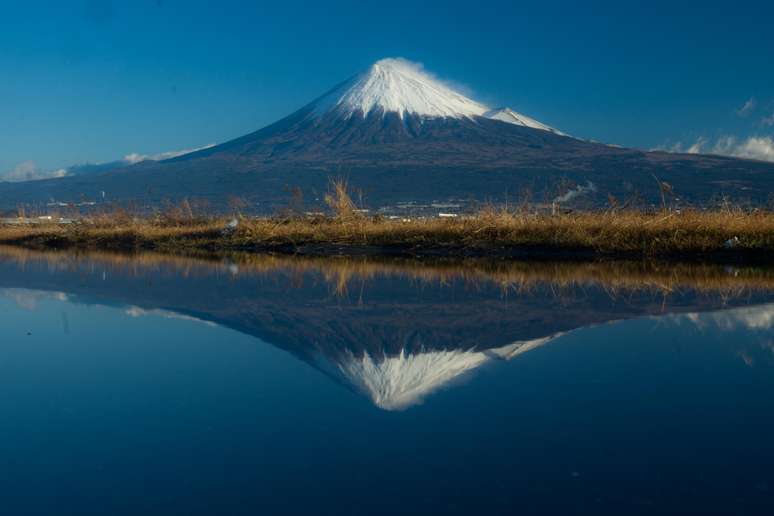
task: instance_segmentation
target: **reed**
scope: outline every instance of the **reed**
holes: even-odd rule
[[[774,260],[774,212],[726,208],[713,211],[693,209],[681,211],[644,211],[620,208],[566,213],[485,207],[475,214],[446,219],[426,218],[392,220],[365,216],[348,194],[346,184],[334,182],[325,200],[332,210],[328,215],[305,216],[296,210],[292,216],[249,218],[239,214],[238,218],[194,215],[190,204],[166,209],[164,216],[134,217],[122,212],[84,217],[68,225],[48,223],[0,225],[0,243],[37,248],[72,247],[94,249],[140,249],[170,252],[247,250],[318,254],[346,254],[351,253],[431,255],[479,255],[523,256],[531,254],[592,256],[615,255],[664,257],[720,254],[726,256],[751,256],[764,261]]]

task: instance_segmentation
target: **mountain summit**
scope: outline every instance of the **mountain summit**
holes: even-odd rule
[[[376,62],[370,68],[340,85],[313,103],[314,113],[319,116],[334,113],[345,118],[356,116],[364,118],[375,112],[383,117],[389,113],[396,113],[401,120],[408,115],[426,118],[469,118],[480,117],[502,121],[516,125],[549,131],[558,134],[563,134],[545,124],[507,108],[492,109],[456,91],[428,73],[418,64],[399,58],[387,58]]]
[[[377,112],[383,116],[387,113],[396,113],[402,119],[406,114],[427,117],[446,117],[455,118],[481,116],[488,111],[487,107],[451,89],[427,73],[418,65],[402,59],[389,58],[376,62],[366,71],[345,82],[318,100],[314,102],[315,110],[319,115],[334,111],[348,118],[357,115],[365,118],[372,112]]]
[[[667,183],[683,202],[703,205],[721,196],[763,205],[774,188],[774,164],[725,157],[649,152],[606,145],[570,137],[548,125],[508,108],[492,108],[472,99],[429,74],[421,66],[402,59],[383,59],[286,117],[255,132],[218,145],[163,161],[147,161],[133,165],[56,179],[0,185],[0,208],[11,209],[24,203],[79,202],[85,199],[109,202],[129,202],[153,208],[163,201],[190,198],[206,200],[212,207],[223,208],[235,195],[260,212],[272,212],[287,206],[292,191],[303,192],[307,208],[318,209],[331,178],[343,177],[363,192],[363,199],[370,209],[394,209],[397,204],[430,207],[444,202],[467,207],[481,201],[501,202],[528,191],[533,201],[607,203],[610,195],[619,200],[634,198],[659,205],[662,193],[654,176]]]

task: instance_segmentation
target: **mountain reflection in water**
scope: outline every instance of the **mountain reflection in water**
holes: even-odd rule
[[[246,255],[218,261],[147,254],[141,255],[46,253],[0,247],[0,293],[31,309],[40,296],[52,296],[72,302],[123,307],[133,318],[148,314],[188,319],[227,327],[253,336],[289,352],[346,387],[364,395],[383,410],[400,410],[422,402],[429,394],[490,363],[514,358],[579,329],[639,317],[656,317],[668,324],[689,324],[716,332],[741,327],[761,331],[761,339],[741,342],[736,353],[746,361],[772,347],[769,335],[774,319],[774,271],[704,265],[661,265],[637,263],[594,263],[572,264],[500,262],[421,262],[342,258],[319,259]]]

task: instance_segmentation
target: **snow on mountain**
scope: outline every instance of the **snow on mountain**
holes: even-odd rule
[[[560,135],[566,135],[560,131],[522,114],[518,113],[507,107],[502,108],[498,108],[485,112],[483,116],[490,119],[497,120],[516,125],[548,131]]]
[[[521,341],[499,348],[480,351],[446,350],[409,354],[404,351],[398,355],[375,358],[367,352],[360,356],[347,352],[341,361],[319,365],[370,398],[375,405],[385,410],[401,410],[422,402],[425,397],[464,375],[486,364],[496,360],[509,360],[523,353],[543,345],[563,334],[559,333],[548,337],[526,341]]]
[[[405,114],[411,114],[429,117],[451,117],[455,118],[480,116],[488,110],[485,106],[456,92],[424,71],[420,65],[398,58],[389,58],[378,61],[367,70],[347,81],[317,101],[315,106],[317,114],[324,114],[334,110],[348,118],[356,114],[366,116],[373,111],[379,113],[396,112],[402,119]]]
[[[515,112],[509,108],[491,109],[485,105],[469,98],[454,90],[428,73],[418,64],[400,58],[389,58],[378,61],[367,70],[347,81],[315,102],[313,111],[319,116],[333,112],[348,119],[357,114],[364,117],[373,112],[383,114],[390,112],[398,113],[402,120],[405,115],[413,115],[431,118],[466,118],[483,117],[526,127],[549,131],[561,135],[562,133],[529,117]]]

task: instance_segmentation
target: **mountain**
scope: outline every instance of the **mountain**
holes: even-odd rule
[[[257,337],[261,342],[278,347],[386,410],[398,410],[419,403],[434,392],[494,362],[514,359],[562,339],[580,329],[638,317],[660,317],[665,323],[674,320],[715,332],[732,331],[739,327],[760,330],[762,341],[740,338],[732,356],[755,356],[771,361],[771,330],[774,325],[773,294],[764,287],[745,288],[733,282],[714,291],[703,290],[706,276],[686,274],[685,278],[702,278],[694,285],[690,280],[666,294],[657,281],[627,284],[613,265],[577,266],[578,275],[549,263],[533,282],[519,274],[517,283],[509,283],[495,271],[490,273],[444,267],[433,272],[425,267],[413,268],[399,262],[379,262],[367,265],[357,260],[337,259],[311,261],[289,257],[260,257],[257,261],[235,264],[159,255],[134,256],[38,252],[0,246],[0,298],[9,297],[30,309],[44,295],[77,303],[122,307],[132,317],[155,315],[215,324]],[[567,360],[557,363],[557,367],[573,367]]]
[[[0,207],[15,206],[19,203],[97,199],[105,192],[107,201],[135,201],[142,205],[185,197],[206,199],[213,206],[225,206],[230,196],[237,195],[259,210],[270,211],[287,204],[293,190],[301,189],[308,204],[318,204],[331,178],[346,177],[352,185],[362,190],[365,202],[372,208],[399,203],[466,202],[512,199],[529,190],[534,200],[589,198],[593,202],[607,202],[609,193],[621,199],[637,196],[654,203],[660,202],[659,181],[667,182],[684,202],[707,203],[722,196],[764,204],[774,187],[774,164],[717,156],[675,154],[627,149],[573,138],[548,125],[506,108],[493,109],[464,95],[413,64],[399,59],[384,59],[283,119],[246,136],[215,146],[162,161],[148,161],[95,173],[27,183],[0,184]],[[579,185],[586,185],[574,195],[565,195]]]

